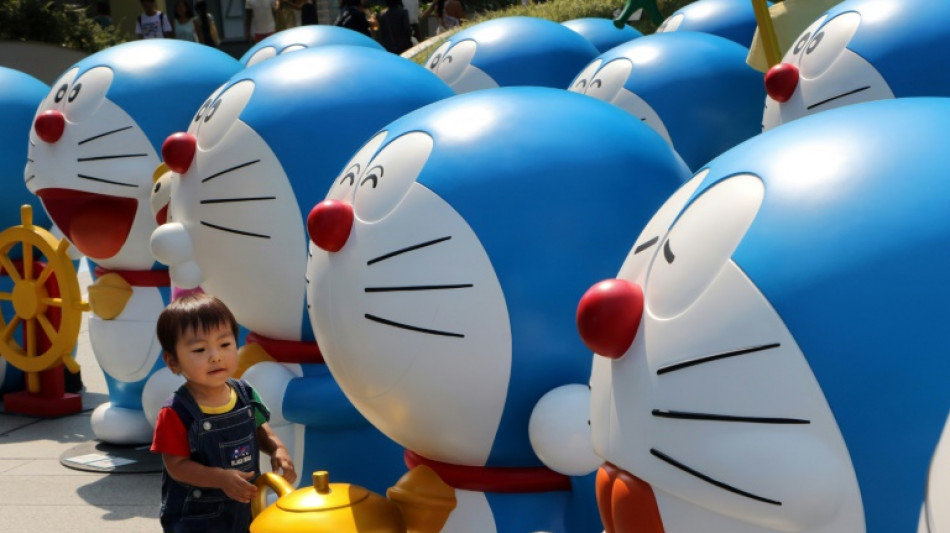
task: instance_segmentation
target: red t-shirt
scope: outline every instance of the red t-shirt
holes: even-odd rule
[[[163,407],[158,414],[150,451],[154,453],[164,453],[179,456],[190,457],[190,449],[187,430],[177,413],[172,407]],[[255,420],[257,428],[265,422],[266,418],[259,410],[255,409]],[[221,414],[221,409],[211,409],[199,406],[205,414]],[[235,407],[237,398],[236,393],[232,390],[233,403],[229,401],[228,408],[222,412],[227,412]],[[263,403],[256,391],[252,389],[252,399],[262,405]]]

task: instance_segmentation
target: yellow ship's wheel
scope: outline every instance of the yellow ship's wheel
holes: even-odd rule
[[[8,322],[0,313],[0,355],[17,368],[27,373],[27,389],[34,394],[40,391],[39,372],[63,363],[74,374],[80,367],[70,355],[78,339],[82,311],[89,309],[88,303],[82,301],[76,270],[67,253],[69,243],[64,239],[58,240],[47,231],[32,224],[32,207],[24,204],[21,208],[21,225],[10,227],[0,233],[0,270],[14,281],[12,292],[0,292],[0,301],[12,302],[13,314]],[[9,254],[17,245],[22,251],[22,263],[19,269]],[[22,326],[23,347],[14,338],[14,332]],[[39,256],[46,257],[46,266],[33,261]],[[42,335],[48,341],[41,344]]]

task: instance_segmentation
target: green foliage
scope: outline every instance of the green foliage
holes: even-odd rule
[[[13,41],[30,41],[51,43],[65,47],[83,50],[92,53],[125,41],[115,31],[115,26],[105,29],[101,27],[88,17],[84,7],[63,3],[57,4],[50,0],[1,0],[0,5],[0,40]]]
[[[464,26],[503,17],[526,16],[542,18],[558,22],[589,17],[612,18],[624,7],[624,0],[550,0],[525,6],[518,0],[463,0],[470,19]],[[657,6],[665,18],[683,6],[696,0],[657,0]],[[656,26],[646,15],[639,20],[630,24],[645,35],[655,32]],[[413,61],[422,64],[435,49],[445,41],[442,39],[412,57]],[[477,9],[484,6],[488,9]]]

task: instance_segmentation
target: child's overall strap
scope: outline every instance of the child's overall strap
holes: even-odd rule
[[[188,433],[189,449],[190,453],[196,453],[198,450],[198,439],[199,423],[203,416],[199,406],[191,394],[183,384],[174,394],[171,402],[171,406],[181,420]]]

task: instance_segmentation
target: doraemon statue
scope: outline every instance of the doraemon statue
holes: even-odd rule
[[[802,33],[780,63],[774,66],[766,73],[765,82],[768,95],[763,114],[763,129],[769,129],[803,116],[854,103],[898,97],[931,96],[950,96],[950,73],[943,67],[950,58],[947,42],[950,38],[950,3],[937,0],[846,0],[829,10]]]
[[[337,45],[361,46],[383,50],[382,46],[372,38],[359,32],[342,27],[323,25],[305,25],[278,32],[262,40],[250,48],[240,59],[242,65],[249,67],[267,59],[289,52],[320,46]]]
[[[642,36],[640,32],[627,24],[621,28],[617,28],[611,19],[590,17],[570,20],[561,24],[585,37],[597,49],[599,53],[603,53],[614,47]]]
[[[347,396],[370,421],[405,448],[407,465],[427,464],[456,489],[457,505],[443,531],[451,532],[601,532],[594,504],[592,473],[598,463],[590,446],[586,404],[589,363],[572,329],[574,309],[587,280],[609,270],[610,257],[623,257],[630,242],[614,229],[644,223],[651,206],[658,206],[689,175],[686,167],[667,143],[636,119],[601,102],[558,89],[517,87],[460,95],[409,114],[375,134],[340,171],[326,198],[308,216],[312,258],[308,267],[310,316],[329,367]],[[582,410],[573,410],[563,396],[584,402]],[[541,398],[555,393],[552,403]]]
[[[764,95],[761,75],[745,63],[747,50],[729,40],[713,35],[694,32],[672,32],[645,36],[616,47],[601,55],[580,72],[572,83],[570,89],[614,104],[644,121],[669,141],[692,169],[696,169],[721,153],[761,131],[761,102]]]
[[[713,34],[730,40],[746,48],[750,47],[756,28],[756,20],[751,0],[697,0],[682,7],[669,16],[657,29],[656,33],[689,31]]]
[[[424,105],[454,95],[448,86],[423,67],[387,52],[364,47],[325,46],[274,58],[239,72],[209,98],[195,115],[188,132],[169,137],[162,154],[173,172],[168,223],[160,226],[151,239],[155,257],[169,265],[173,282],[187,289],[198,285],[227,304],[241,324],[251,331],[241,352],[243,375],[261,394],[272,414],[271,425],[290,449],[300,471],[328,470],[334,478],[381,492],[402,472],[401,449],[367,422],[346,399],[324,363],[305,309],[307,246],[305,215],[325,194],[343,163],[382,125]]]
[[[33,224],[48,228],[49,222],[36,200],[22,184],[22,172],[27,160],[27,140],[37,106],[47,94],[49,87],[34,77],[13,69],[0,67],[0,182],[2,189],[0,196],[0,231],[21,223],[20,205],[33,204]],[[23,388],[23,373],[0,357],[0,394]],[[9,293],[14,287],[4,268],[0,265],[0,292]],[[0,304],[5,323],[9,323],[14,314],[11,302],[5,301]],[[6,253],[13,262],[23,257],[19,246],[15,246]]]
[[[106,376],[110,401],[97,407],[90,420],[97,439],[113,443],[150,443],[154,418],[165,398],[160,394],[156,405],[143,405],[142,397],[147,381],[159,379],[173,392],[169,371],[155,372],[163,367],[154,322],[170,296],[168,271],[156,262],[149,250],[149,237],[156,224],[149,207],[153,173],[158,165],[160,145],[169,134],[187,125],[196,107],[229,76],[241,68],[238,62],[220,51],[197,43],[173,40],[146,40],[117,45],[81,60],[56,81],[38,109],[29,138],[29,160],[25,172],[26,186],[41,199],[47,212],[73,246],[96,263],[96,281],[88,291],[93,313],[89,321],[89,332],[96,357]]]
[[[757,533],[795,531],[805,533],[886,533],[918,531],[931,459],[950,411],[950,367],[944,331],[949,319],[950,232],[947,133],[950,99],[920,98],[866,103],[811,116],[755,137],[714,160],[671,197],[644,228],[615,279],[599,283],[584,296],[578,308],[578,327],[595,354],[591,380],[591,425],[595,450],[607,462],[598,474],[598,497],[608,533]],[[913,130],[913,138],[893,135]]]
[[[476,24],[454,34],[427,58],[425,65],[459,93],[505,86],[536,86],[565,88],[577,72],[597,56],[598,51],[587,39],[565,26],[548,20],[531,17],[505,17]]]

